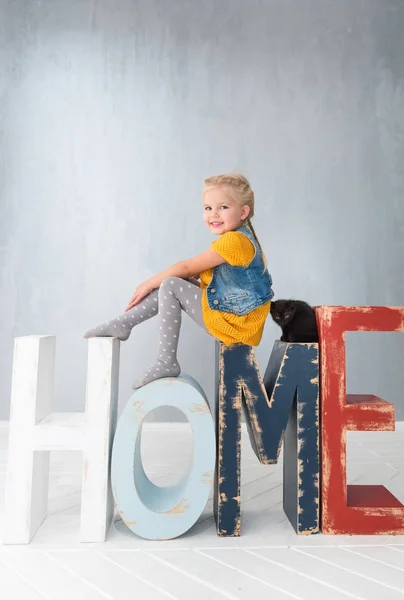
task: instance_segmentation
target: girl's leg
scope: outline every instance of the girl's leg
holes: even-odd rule
[[[146,320],[158,314],[158,290],[154,290],[137,305],[127,312],[86,332],[84,338],[99,337],[116,337],[123,341],[127,340],[133,327]]]
[[[182,311],[186,312],[199,326],[206,330],[202,314],[202,290],[197,286],[183,279],[172,277],[164,280],[158,291],[159,338],[159,352],[156,362],[133,385],[134,390],[154,380],[165,377],[177,377],[180,372],[180,366],[177,359],[177,351],[179,335],[181,324]]]

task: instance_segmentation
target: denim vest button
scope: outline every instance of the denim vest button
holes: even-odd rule
[[[211,293],[216,293],[216,289],[211,289]]]
[[[219,302],[217,299],[213,301],[213,304],[218,305],[219,303]]]

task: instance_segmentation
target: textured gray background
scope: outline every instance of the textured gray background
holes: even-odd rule
[[[84,409],[86,344],[82,331],[122,311],[137,284],[169,264],[203,251],[211,239],[202,222],[200,190],[204,176],[236,169],[246,173],[256,190],[256,226],[273,275],[276,297],[297,297],[315,304],[404,304],[404,2],[400,0],[97,0],[0,0],[0,419],[8,419],[14,336],[44,333],[57,335],[55,410],[74,411]],[[348,334],[348,387],[351,392],[373,392],[397,403],[397,416],[404,419],[404,334]],[[212,399],[215,344],[185,317],[179,356],[183,369],[197,378]],[[122,347],[120,409],[129,397],[132,379],[153,360],[157,347],[155,321],[142,325]],[[263,371],[278,329],[269,321],[257,355]]]

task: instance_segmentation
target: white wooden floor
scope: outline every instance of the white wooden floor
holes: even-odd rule
[[[186,600],[235,598],[310,599],[323,598],[327,600],[350,598],[361,599],[404,600],[404,536],[352,537],[346,536],[325,536],[297,537],[282,512],[282,466],[266,467],[258,464],[245,436],[243,441],[242,476],[242,538],[223,539],[216,537],[211,499],[198,523],[183,537],[167,542],[151,542],[136,538],[117,517],[104,544],[79,544],[81,464],[79,453],[53,453],[51,464],[49,515],[31,543],[26,546],[0,546],[0,600],[135,600],[168,598]],[[384,483],[404,504],[404,424],[399,424],[395,433],[351,433],[348,442],[348,475],[350,483]],[[186,468],[192,441],[187,425],[155,425],[146,430],[143,441],[144,462],[149,476],[161,485],[173,483]],[[0,528],[3,522],[7,435],[7,424],[0,425]]]

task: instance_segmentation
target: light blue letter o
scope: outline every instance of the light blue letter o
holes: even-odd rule
[[[204,509],[208,499],[215,467],[216,446],[213,420],[205,394],[197,382],[189,376],[183,375],[178,378],[170,378],[157,380],[135,391],[128,402],[118,422],[113,444],[111,471],[112,488],[116,504],[123,521],[135,534],[147,539],[170,539],[180,536],[193,526]],[[149,412],[161,406],[170,406],[179,409],[188,419],[193,431],[193,457],[189,470],[178,484],[167,488],[158,487],[150,481],[145,472],[142,464],[140,446],[142,426],[144,419]]]

